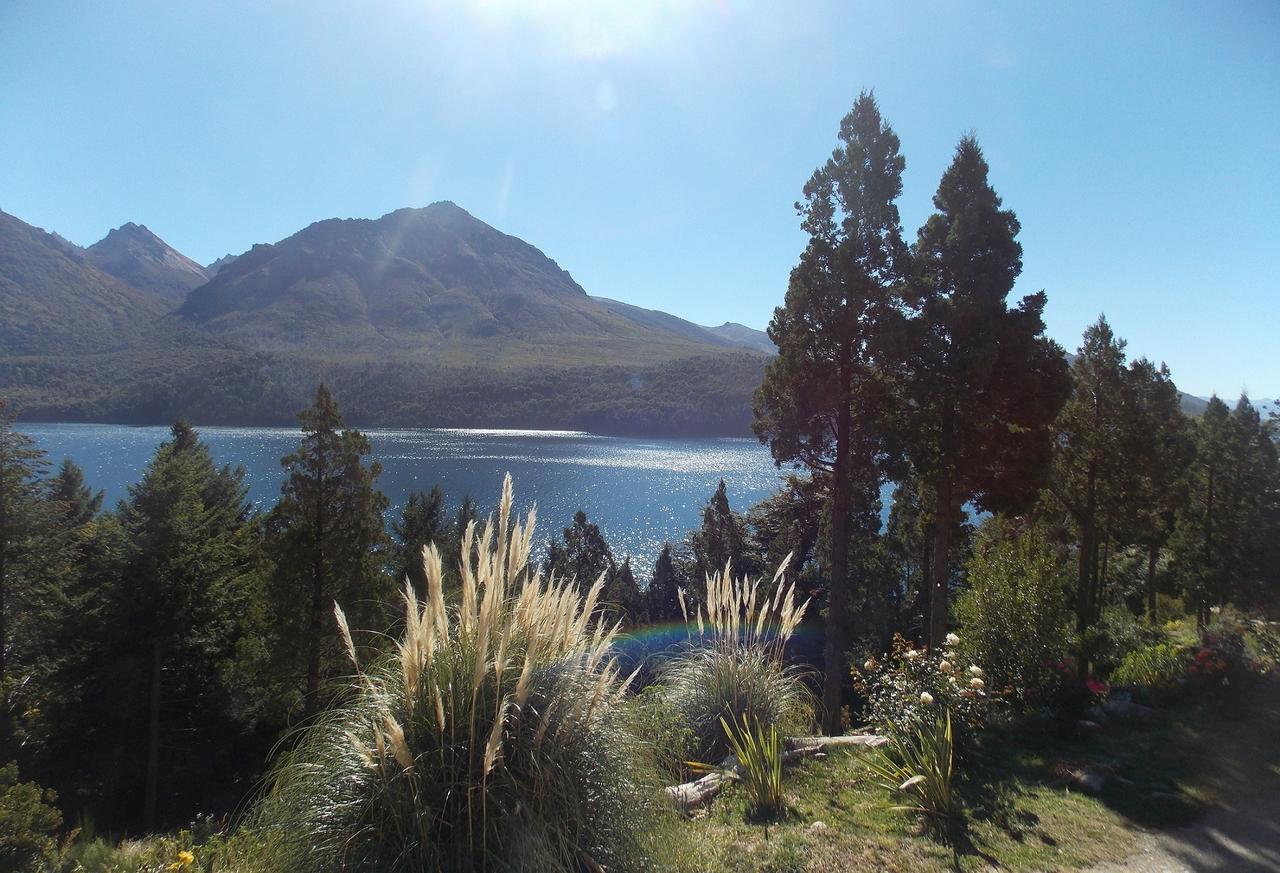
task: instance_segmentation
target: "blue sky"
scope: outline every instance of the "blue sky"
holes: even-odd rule
[[[996,188],[1022,221],[1025,268],[1017,292],[1048,291],[1048,332],[1070,350],[1101,311],[1137,353],[1168,362],[1180,387],[1194,393],[1280,395],[1275,257],[1280,251],[1280,3],[801,2],[536,0],[79,3],[53,0],[0,2],[0,208],[85,245],[128,220],[143,224],[202,263],[286,236],[321,217],[369,217],[446,198],[546,251],[589,291],[710,324],[730,320],[764,328],[804,241],[793,207],[807,176],[834,148],[839,121],[861,88],[873,88],[908,160],[901,212],[909,239],[929,212],[932,193],[960,135],[973,130],[985,148]]]

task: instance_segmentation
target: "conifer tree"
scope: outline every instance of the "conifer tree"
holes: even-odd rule
[[[40,477],[47,465],[44,452],[37,448],[33,439],[13,429],[16,416],[4,399],[0,397],[0,682],[7,677],[13,666],[15,618],[21,616],[24,606],[37,599],[34,576],[41,558],[41,536],[46,524]]]
[[[210,765],[223,756],[209,753],[220,728],[234,735],[229,719],[237,644],[246,631],[254,542],[243,469],[216,468],[209,452],[190,425],[180,420],[172,427],[172,439],[161,445],[121,509],[121,522],[129,541],[122,578],[110,593],[113,663],[108,667],[118,699],[123,768],[115,774],[121,794],[127,796],[133,774],[144,776],[142,825],[153,830],[164,791],[164,810],[174,816],[194,811],[175,808],[184,788],[194,790],[202,779],[221,777]]]
[[[905,436],[914,465],[928,484],[933,503],[928,610],[928,645],[940,647],[947,631],[951,541],[967,502],[984,511],[1007,511],[1030,505],[1043,481],[1050,454],[1051,424],[1070,391],[1062,349],[1044,336],[1043,311],[1047,297],[1042,293],[1026,296],[1012,310],[1005,304],[1022,267],[1019,222],[988,182],[988,166],[974,137],[963,137],[933,199],[936,211],[919,231],[914,253],[921,310],[913,325]]]
[[[734,576],[752,575],[757,571],[748,557],[742,519],[733,512],[728,499],[726,484],[722,478],[703,511],[701,528],[691,534],[689,543],[697,569],[695,584],[703,583],[707,575],[724,570],[726,563],[732,562]]]
[[[678,593],[682,585],[673,557],[671,543],[665,543],[656,560],[653,573],[646,592],[646,605],[649,621],[656,623],[679,621],[682,617]]]
[[[449,548],[455,538],[451,520],[446,513],[444,493],[439,485],[434,485],[429,493],[418,491],[411,493],[401,512],[400,519],[392,522],[394,540],[391,550],[392,577],[399,583],[408,578],[421,599],[426,597],[426,577],[423,562],[423,548],[433,543],[450,562],[456,559],[456,549]]]
[[[389,501],[374,485],[383,468],[375,461],[364,463],[371,450],[367,438],[357,430],[346,428],[338,405],[324,384],[319,385],[314,405],[298,414],[303,435],[298,450],[281,459],[287,475],[280,499],[267,521],[274,556],[277,603],[285,626],[295,638],[302,663],[286,668],[300,675],[304,717],[318,709],[323,680],[345,670],[338,630],[333,619],[333,603],[340,602],[354,629],[384,630],[393,582],[383,571],[388,543],[383,517]]]
[[[902,354],[902,281],[909,272],[896,201],[901,191],[904,165],[897,136],[883,120],[872,94],[863,92],[841,123],[840,145],[804,186],[804,203],[796,205],[809,241],[791,275],[784,305],[776,309],[767,332],[779,350],[754,397],[755,433],[769,445],[776,463],[804,465],[828,490],[832,547],[828,570],[829,603],[824,653],[823,726],[831,732],[840,728],[842,686],[845,679],[846,622],[850,600],[849,525],[853,484],[858,472],[875,468],[884,449],[884,413],[890,395],[884,380]]]

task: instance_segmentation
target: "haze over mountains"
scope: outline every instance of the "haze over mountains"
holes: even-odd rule
[[[611,432],[654,433],[747,433],[750,397],[764,367],[768,337],[739,325],[705,328],[669,315],[591,296],[535,246],[500,232],[448,202],[390,213],[378,219],[333,219],[317,222],[284,240],[200,267],[141,225],[127,224],[85,250],[0,212],[0,389],[17,403],[25,418],[163,421],[181,413],[203,423],[288,424],[321,379],[331,382],[354,422],[363,424],[569,427]]]

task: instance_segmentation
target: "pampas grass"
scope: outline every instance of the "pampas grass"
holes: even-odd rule
[[[731,565],[707,577],[705,611],[700,605],[690,619],[683,590],[679,598],[690,633],[690,643],[661,667],[658,683],[663,702],[694,735],[695,754],[703,761],[719,761],[731,751],[722,722],[737,724],[746,721],[764,730],[772,728],[783,734],[801,730],[813,716],[812,697],[802,680],[802,671],[784,664],[785,647],[807,610],[808,601],[797,603],[794,584],[786,584],[783,577],[790,560],[790,555],[777,570],[768,588],[762,588],[762,579],[732,579]]]
[[[274,769],[268,790],[255,810],[253,826],[271,833],[257,869],[293,873],[367,870],[382,873],[446,870],[557,871],[642,869],[646,864],[645,831],[656,793],[646,770],[647,753],[632,729],[623,699],[631,678],[622,676],[609,650],[620,628],[601,623],[597,611],[603,576],[582,593],[573,579],[539,578],[528,565],[536,515],[531,511],[523,525],[512,519],[512,481],[506,477],[497,516],[478,533],[474,522],[463,534],[458,605],[445,606],[441,557],[433,544],[423,551],[428,590],[422,602],[407,583],[404,592],[404,633],[389,656],[361,666],[340,608],[334,614],[357,673],[345,701],[307,729]]]

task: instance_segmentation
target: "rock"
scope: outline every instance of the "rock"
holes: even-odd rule
[[[809,827],[810,830],[819,831],[829,828],[825,822],[818,820],[820,821],[814,821]]]
[[[1141,704],[1120,700],[1107,700],[1102,705],[1103,711],[1109,715],[1121,718],[1149,718],[1155,711],[1150,707]]]
[[[1101,794],[1106,784],[1106,774],[1098,771],[1085,771],[1074,774],[1072,784],[1080,790],[1092,795]]]
[[[1095,705],[1088,708],[1085,712],[1086,719],[1090,721],[1098,723],[1100,725],[1107,721],[1107,714],[1101,706]]]
[[[1093,720],[1083,719],[1076,722],[1077,729],[1082,733],[1095,733],[1102,729],[1102,724]]]

